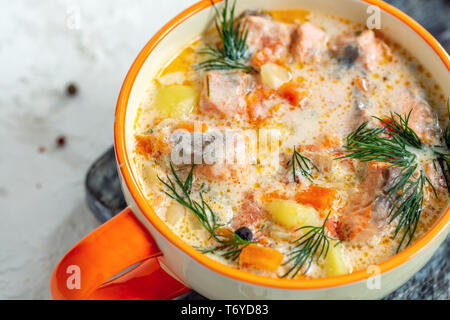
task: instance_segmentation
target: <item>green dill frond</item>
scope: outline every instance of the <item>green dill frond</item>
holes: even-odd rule
[[[164,192],[165,194],[192,212],[200,223],[210,235],[210,237],[215,239],[220,244],[212,249],[198,249],[204,253],[217,252],[222,252],[223,257],[234,260],[238,258],[243,248],[254,242],[245,240],[240,237],[233,231],[225,232],[220,229],[225,225],[218,223],[217,216],[209,205],[204,199],[202,192],[199,192],[200,201],[194,200],[191,196],[191,192],[193,180],[193,173],[195,164],[193,164],[184,182],[181,179],[171,163],[170,164],[172,178],[168,175],[166,176],[167,182],[162,179],[158,176],[159,181],[169,190]]]
[[[445,179],[448,192],[450,195],[450,156],[449,154],[441,155],[443,154],[437,156],[439,157],[436,160],[438,163],[442,171],[444,178]]]
[[[349,153],[344,156],[337,159],[348,158],[352,158],[357,159],[363,162],[374,161],[388,163],[392,166],[401,167],[406,167],[412,165],[416,159],[416,155],[406,147],[421,149],[422,143],[417,135],[408,125],[409,119],[411,112],[405,117],[398,114],[391,114],[390,118],[382,119],[374,117],[383,123],[383,127],[368,128],[368,122],[363,123],[352,133],[348,137],[344,149]]]
[[[303,235],[293,242],[295,245],[293,250],[288,254],[289,258],[283,265],[292,264],[291,268],[281,277],[286,277],[289,275],[293,278],[305,267],[303,274],[306,274],[315,258],[318,263],[321,257],[326,258],[330,245],[330,241],[333,240],[337,241],[334,246],[338,245],[340,241],[326,235],[325,226],[331,212],[329,212],[322,225],[318,227],[316,226],[304,226],[297,229],[303,231]]]
[[[236,260],[239,256],[242,250],[250,244],[255,243],[254,241],[248,241],[243,239],[238,235],[234,232],[230,231],[228,232],[215,232],[213,236],[219,244],[219,245],[213,248],[209,249],[201,249],[200,251],[204,253],[222,252],[222,256],[227,259]]]
[[[409,120],[413,109],[411,109],[409,113],[405,116],[403,116],[397,113],[391,113],[389,118],[382,119],[375,117],[374,118],[382,122],[385,126],[385,130],[387,130],[392,139],[399,144],[404,144],[407,146],[414,148],[421,149],[422,145],[421,141],[419,137],[413,129],[409,127]]]
[[[235,20],[235,10],[236,0],[235,0],[230,8],[227,0],[225,0],[224,7],[220,12],[213,1],[211,1],[216,14],[215,25],[220,41],[220,45],[214,46],[209,45],[198,53],[209,57],[209,59],[197,64],[195,68],[207,71],[214,70],[232,70],[239,69],[247,73],[256,72],[254,68],[248,65],[247,61],[250,55],[246,42],[248,35],[248,30],[245,22],[239,19]]]
[[[450,98],[448,98],[447,101],[447,109],[448,121],[447,126],[444,132],[444,140],[445,144],[449,150],[450,148]]]
[[[291,161],[293,177],[294,181],[298,183],[299,179],[298,181],[297,171],[301,171],[299,172],[310,181],[312,182],[312,170],[314,169],[318,171],[320,171],[319,170],[312,160],[302,155],[297,151],[295,146],[294,145],[294,150]]]
[[[429,184],[437,198],[437,193],[431,182],[417,162],[417,156],[412,150],[421,150],[423,146],[419,137],[408,124],[412,110],[405,116],[395,113],[384,119],[373,117],[382,122],[383,127],[368,128],[368,123],[364,122],[352,133],[348,135],[346,144],[343,148],[349,153],[340,158],[350,158],[357,159],[363,162],[374,161],[386,163],[391,167],[402,169],[392,182],[392,186],[388,191],[388,199],[391,203],[389,214],[391,222],[398,219],[398,224],[394,233],[393,239],[402,233],[397,252],[404,246],[409,245],[412,240],[421,216],[425,185]],[[441,159],[450,159],[447,155],[441,154]],[[448,162],[444,161],[448,170]]]
[[[441,140],[441,145],[435,146],[433,147],[433,151],[437,157],[436,161],[437,161],[441,169],[446,182],[448,192],[450,195],[450,151],[449,153],[450,145],[450,97],[447,101],[447,111],[448,121],[447,126],[444,131]]]
[[[404,248],[409,245],[413,238],[421,215],[424,195],[424,187],[427,182],[432,186],[430,182],[422,170],[421,169],[418,177],[406,179],[410,171],[411,172],[415,171],[417,167],[412,167],[403,169],[408,172],[405,176],[399,175],[398,181],[394,181],[394,184],[398,182],[400,186],[393,187],[392,192],[390,190],[390,195],[394,194],[394,192],[402,192],[393,203],[389,212],[390,222],[391,222],[398,218],[398,222],[393,237],[395,239],[400,232],[403,232],[397,249],[398,253],[404,244]]]

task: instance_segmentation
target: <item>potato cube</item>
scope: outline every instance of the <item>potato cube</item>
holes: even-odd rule
[[[295,201],[289,200],[278,199],[274,199],[265,205],[266,210],[271,214],[273,220],[277,223],[289,229],[291,228],[305,226],[309,225],[316,226],[320,226],[322,223],[319,217],[318,213],[313,207],[296,203]]]
[[[185,213],[185,209],[182,205],[175,201],[172,201],[171,205],[167,208],[166,215],[166,219],[169,224],[173,226],[182,218],[184,217]]]
[[[140,162],[138,168],[139,176],[140,176],[142,183],[143,186],[147,193],[148,192],[152,192],[158,189],[160,184],[160,183],[158,179],[158,175],[162,176],[163,173],[161,172],[157,169],[147,162]]]
[[[199,96],[199,92],[194,88],[189,86],[183,85],[172,85],[168,86],[160,86],[156,95],[155,104],[156,108],[160,114],[162,116],[174,118],[181,118],[191,113],[194,108],[198,103]]]
[[[349,272],[342,257],[341,250],[341,246],[338,244],[337,246],[335,240],[330,241],[330,246],[327,255],[325,259],[325,269],[327,276],[336,276],[346,274]]]
[[[291,80],[292,76],[290,72],[285,68],[279,65],[270,62],[265,64],[261,68],[261,79],[262,83],[272,89],[277,89],[285,83]]]

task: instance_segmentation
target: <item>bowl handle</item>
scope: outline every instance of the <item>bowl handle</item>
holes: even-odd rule
[[[162,255],[156,243],[149,233],[137,219],[131,209],[127,208],[120,213],[90,233],[72,248],[62,259],[55,268],[50,283],[51,296],[55,299],[171,299],[191,290],[162,270],[157,257]],[[138,262],[143,262],[133,269],[109,281],[114,276]]]

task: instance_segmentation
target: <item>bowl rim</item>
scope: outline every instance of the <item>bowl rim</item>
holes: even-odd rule
[[[156,214],[148,202],[139,186],[131,168],[131,163],[126,148],[125,123],[127,106],[131,91],[138,74],[147,58],[162,40],[179,25],[197,13],[211,6],[210,0],[201,0],[183,11],[172,19],[157,32],[148,42],[140,52],[130,68],[123,83],[117,102],[114,127],[114,143],[117,163],[124,182],[132,198],[139,209],[157,231],[167,240],[191,258],[205,267],[224,276],[255,285],[280,289],[324,289],[348,284],[367,279],[374,274],[371,268],[344,275],[317,279],[279,279],[262,276],[225,265],[203,254],[185,242],[172,231]],[[424,251],[438,238],[443,234],[450,223],[450,207],[445,212],[428,232],[413,244],[394,256],[378,264],[379,275],[397,267],[419,255]],[[380,0],[358,0],[369,4],[376,5],[382,10],[400,20],[420,36],[433,50],[440,58],[449,71],[450,69],[450,58],[447,52],[429,32],[413,19],[398,9]]]

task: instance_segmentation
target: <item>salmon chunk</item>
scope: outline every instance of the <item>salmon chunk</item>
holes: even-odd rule
[[[437,144],[439,139],[438,137],[439,131],[437,120],[434,116],[430,106],[424,101],[416,100],[411,103],[410,108],[405,114],[409,113],[411,111],[409,122],[409,126],[413,129],[422,141],[423,142],[429,144]]]
[[[337,233],[342,240],[350,240],[354,239],[360,241],[367,240],[381,231],[386,219],[386,214],[388,211],[385,207],[386,202],[383,192],[387,182],[388,169],[377,165],[369,165],[366,176],[356,192],[350,195],[350,198],[343,214],[339,219],[337,226]]]
[[[339,61],[350,67],[356,62],[360,64],[368,71],[374,71],[379,63],[383,61],[385,58],[389,58],[391,54],[389,47],[380,39],[376,38],[375,33],[371,30],[365,30],[357,36],[351,35],[345,35],[337,39],[330,49],[335,54]]]
[[[247,91],[249,78],[247,74],[240,72],[209,71],[204,75],[203,87],[200,100],[200,108],[207,113],[212,112],[224,118],[233,118],[246,112],[246,103],[245,98]]]
[[[230,180],[237,181],[249,177],[249,172],[252,168],[250,164],[251,159],[249,155],[246,151],[248,142],[247,137],[240,132],[230,131],[223,131],[220,136],[198,133],[199,137],[198,152],[201,153],[201,158],[197,157],[198,161],[202,160],[194,169],[195,174],[209,181],[225,181]],[[185,148],[195,151],[195,143],[192,148]]]
[[[293,39],[292,48],[294,56],[297,60],[303,63],[319,59],[319,55],[317,54],[323,46],[325,42],[326,38],[326,34],[319,28],[308,22],[307,22],[296,28],[293,34]]]
[[[155,139],[153,135],[135,135],[135,139],[136,147],[135,146],[136,153],[140,155],[145,157],[146,159],[156,157],[160,155],[160,151],[158,149],[156,145],[157,140]]]
[[[382,41],[376,38],[374,32],[370,30],[365,30],[358,36],[356,40],[358,45],[360,49],[361,55],[360,54],[361,61],[366,69],[366,70],[371,71],[375,70],[379,62],[383,59],[384,55],[384,46]]]
[[[335,164],[334,160],[333,155],[328,152],[323,146],[319,145],[305,145],[297,148],[300,153],[311,160],[312,160],[319,170],[319,172],[332,172],[333,168]]]
[[[294,26],[287,24],[275,21],[270,18],[261,16],[245,16],[244,19],[248,31],[247,44],[252,54],[251,63],[258,70],[263,65],[269,62],[280,63],[288,56],[291,43]]]
[[[263,16],[245,16],[243,19],[246,24],[248,32],[247,44],[253,55],[251,59],[252,64],[256,69],[268,62],[281,63],[285,60],[290,58],[291,52],[295,59],[303,63],[311,61],[318,60],[318,53],[325,43],[326,35],[321,29],[308,22],[298,26],[292,24],[282,23]]]
[[[386,102],[389,111],[401,114],[401,115],[406,116],[411,112],[408,125],[415,131],[423,143],[432,145],[439,143],[440,129],[437,117],[433,112],[431,107],[425,99],[424,93],[420,90],[416,89],[417,90],[401,87],[395,88],[392,94],[392,102],[388,101]]]
[[[248,117],[251,122],[259,121],[268,117],[269,108],[265,104],[265,96],[261,89],[253,91],[246,96],[247,106],[247,113]]]
[[[283,60],[286,56],[286,48],[280,45],[274,45],[276,46],[263,48],[260,50],[256,51],[254,55],[251,57],[250,62],[253,67],[259,71],[263,65],[270,62],[275,63],[282,64]]]
[[[433,186],[437,192],[445,192],[446,190],[446,183],[445,178],[440,167],[441,166],[430,164],[432,163],[426,163],[424,167],[425,173],[428,178]],[[428,184],[427,188],[431,188]]]
[[[272,48],[279,47],[288,50],[290,45],[294,26],[276,21],[266,17],[258,16],[247,16],[243,18],[248,31],[247,44],[250,50],[254,53],[264,48]]]
[[[158,157],[162,155],[166,155],[170,153],[172,149],[172,143],[170,140],[169,136],[165,130],[160,130],[162,131],[144,134],[136,134],[134,138],[135,138],[135,149],[136,153],[142,156],[147,159],[152,158]]]
[[[252,225],[263,218],[264,214],[264,211],[262,207],[261,200],[256,196],[254,192],[248,191],[244,194],[243,202],[234,217],[232,221],[232,227],[235,229],[245,226],[249,226]]]

